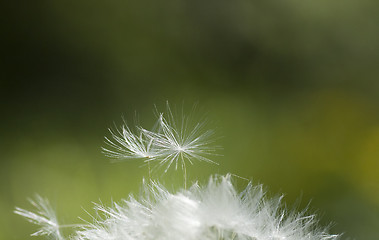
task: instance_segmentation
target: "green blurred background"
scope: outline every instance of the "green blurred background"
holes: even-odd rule
[[[95,1],[48,1],[4,1],[0,3],[1,13],[0,104],[1,109],[0,140],[0,239],[30,239],[29,234],[37,228],[12,212],[15,206],[30,208],[27,199],[37,193],[50,199],[63,223],[81,223],[77,216],[90,220],[83,208],[91,213],[92,203],[102,201],[106,204],[125,198],[132,192],[138,195],[142,177],[146,176],[147,170],[137,161],[113,164],[100,153],[108,127],[122,123],[121,115],[131,122],[137,110],[142,125],[148,128],[154,121],[153,107],[156,103],[162,109],[166,100],[175,105],[199,103],[219,136],[223,157],[215,157],[220,166],[199,163],[188,168],[190,180],[198,179],[205,183],[210,174],[230,172],[264,184],[272,195],[279,192],[286,193],[285,203],[291,205],[301,198],[300,208],[311,202],[311,209],[320,215],[322,224],[333,222],[332,233],[344,232],[345,239],[378,239],[379,215],[379,0],[339,0],[334,1],[272,0],[203,0],[129,1],[125,0]],[[166,176],[161,178],[169,188],[175,185],[175,177]]]

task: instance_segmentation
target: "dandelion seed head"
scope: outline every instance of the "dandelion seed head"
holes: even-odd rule
[[[170,192],[157,182],[151,181],[143,184],[144,194],[138,199],[130,196],[128,200],[123,200],[120,204],[114,203],[112,207],[106,207],[99,204],[95,206],[100,213],[93,223],[83,227],[75,232],[70,239],[77,240],[195,240],[203,239],[208,240],[331,240],[337,240],[339,236],[330,234],[325,229],[317,227],[317,222],[313,215],[306,216],[305,212],[295,213],[285,211],[280,198],[268,199],[261,185],[253,186],[250,182],[243,192],[238,192],[234,186],[230,175],[224,176],[212,176],[207,185],[194,184],[188,189],[182,189],[174,193]]]

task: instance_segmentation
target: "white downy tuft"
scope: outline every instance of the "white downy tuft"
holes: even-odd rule
[[[155,146],[152,141],[152,139],[148,139],[140,127],[137,133],[132,132],[127,125],[122,125],[121,129],[117,129],[113,131],[110,128],[109,130],[113,139],[113,141],[105,136],[105,143],[111,148],[102,148],[104,154],[109,157],[116,160],[135,159],[153,159],[159,156],[159,153],[155,150]]]
[[[105,138],[105,141],[109,148],[104,147],[103,151],[107,157],[117,160],[143,159],[146,164],[152,162],[157,163],[157,167],[165,166],[165,173],[173,164],[177,170],[179,165],[184,171],[186,168],[186,162],[193,164],[193,160],[202,161],[217,164],[207,157],[215,154],[217,147],[211,145],[214,141],[213,137],[213,130],[204,130],[205,122],[198,123],[191,125],[190,120],[183,115],[180,122],[176,122],[168,102],[165,113],[158,113],[158,118],[154,129],[150,130],[137,126],[135,132],[131,131],[129,127],[125,124],[120,129],[110,130],[111,138]]]
[[[30,235],[35,236],[40,236],[45,235],[53,237],[55,239],[59,240],[63,239],[63,238],[60,232],[60,228],[54,211],[50,205],[48,200],[43,198],[36,194],[36,200],[29,199],[29,202],[36,208],[37,212],[33,212],[18,208],[15,209],[15,213],[24,217],[29,221],[42,227],[36,232]]]
[[[175,123],[166,119],[162,113],[158,120],[160,132],[156,132],[144,130],[144,134],[152,141],[156,149],[159,149],[159,158],[146,160],[149,161],[158,161],[160,166],[166,165],[165,173],[174,163],[177,170],[179,163],[184,170],[186,162],[193,164],[193,160],[203,161],[216,164],[218,164],[206,157],[209,155],[214,155],[215,147],[210,146],[213,141],[211,138],[213,131],[209,130],[203,132],[202,124],[196,124],[193,128],[189,130],[183,126],[183,128],[177,128]]]

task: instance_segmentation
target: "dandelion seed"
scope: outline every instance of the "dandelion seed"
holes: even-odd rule
[[[29,199],[29,202],[35,207],[37,211],[36,213],[19,208],[16,208],[15,213],[24,217],[29,221],[33,223],[41,226],[40,230],[32,234],[32,236],[40,236],[44,235],[51,236],[58,240],[63,240],[60,230],[60,226],[59,225],[54,211],[51,207],[48,200],[43,198],[36,194],[36,200]]]
[[[202,132],[202,124],[196,124],[191,130],[187,132],[187,129],[177,129],[175,124],[172,124],[161,114],[158,121],[160,128],[160,132],[153,132],[144,130],[144,134],[151,140],[159,151],[159,158],[146,160],[149,161],[158,161],[160,166],[166,165],[165,173],[170,168],[173,163],[175,164],[175,169],[177,169],[179,163],[184,170],[186,161],[193,165],[193,160],[203,161],[216,164],[218,164],[205,156],[210,155],[215,155],[216,148],[209,145],[214,142],[211,138],[213,131],[209,130]]]
[[[110,149],[106,148],[102,148],[104,154],[109,157],[113,159],[121,160],[128,159],[140,159],[138,158],[147,159],[151,159],[156,158],[157,154],[154,150],[154,146],[151,139],[147,139],[141,128],[137,128],[138,132],[137,135],[131,131],[127,125],[122,125],[121,130],[117,129],[115,131],[109,130],[112,136],[113,140],[111,140],[105,136],[106,144],[112,148]]]
[[[136,127],[137,133],[133,133],[126,125],[122,126],[121,130],[114,131],[110,130],[113,139],[105,138],[107,144],[110,148],[103,148],[103,152],[108,156],[116,160],[139,159],[143,159],[145,163],[157,162],[159,167],[166,165],[164,172],[167,172],[170,167],[174,164],[177,170],[179,164],[184,171],[186,170],[186,162],[193,164],[193,160],[202,161],[217,164],[207,157],[215,154],[217,147],[211,145],[214,141],[213,137],[213,130],[204,130],[204,122],[198,123],[191,127],[188,119],[183,115],[181,118],[181,123],[179,126],[175,119],[168,103],[167,108],[165,113],[160,113],[154,129],[150,130],[140,127]]]

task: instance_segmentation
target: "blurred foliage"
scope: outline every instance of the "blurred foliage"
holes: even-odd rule
[[[112,164],[99,152],[108,129],[113,123],[120,124],[122,113],[131,122],[137,110],[141,122],[148,127],[154,121],[153,104],[164,105],[165,99],[178,106],[184,102],[187,107],[198,101],[222,138],[223,157],[217,157],[220,166],[198,163],[188,169],[191,180],[198,179],[204,183],[210,174],[231,172],[266,185],[270,193],[284,192],[289,206],[302,197],[301,206],[305,206],[312,198],[312,210],[318,209],[324,225],[333,220],[332,232],[345,232],[345,239],[378,239],[379,215],[379,14],[379,2],[374,0],[314,1],[287,0],[281,1],[268,0],[148,1],[94,1],[1,1],[1,26],[0,91],[1,127],[0,144],[0,193],[0,239],[25,239],[36,227],[12,213],[14,206],[29,207],[26,199],[36,193],[51,199],[64,223],[81,222],[76,217],[91,218],[82,209],[91,210],[92,202],[118,200],[132,192],[138,194],[141,180],[147,171],[138,161]],[[163,176],[155,174],[173,188],[180,184],[177,176]]]

